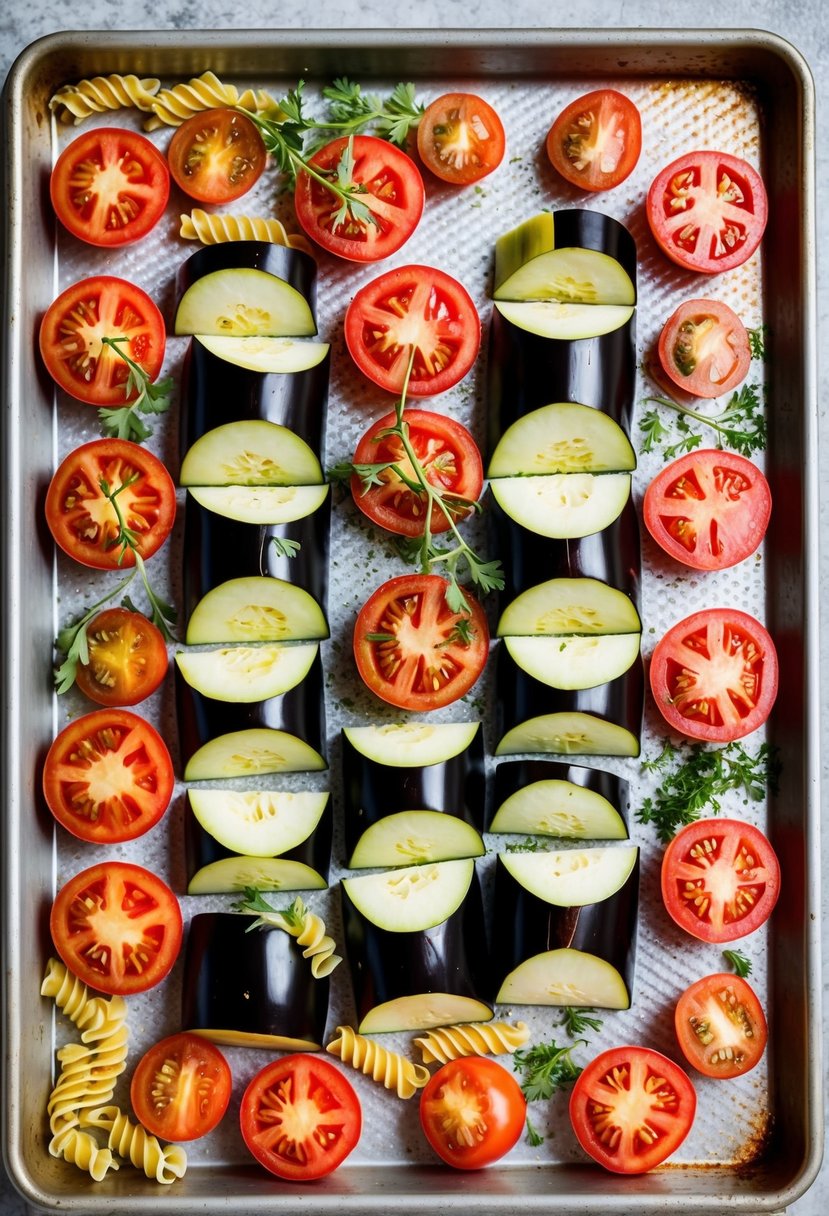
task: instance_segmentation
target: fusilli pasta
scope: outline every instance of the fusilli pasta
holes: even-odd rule
[[[218,107],[237,105],[239,97],[236,86],[226,85],[211,71],[207,71],[187,82],[177,84],[171,88],[162,89],[153,100],[151,107],[152,115],[144,124],[145,130],[151,131],[165,125],[178,126],[195,113]]]
[[[442,1064],[462,1056],[511,1053],[528,1041],[530,1031],[524,1022],[513,1023],[497,1022],[458,1024],[434,1030],[424,1037],[415,1038],[414,1042],[420,1049],[424,1064],[435,1063]]]
[[[208,213],[200,209],[195,209],[190,213],[181,214],[180,236],[185,239],[198,240],[204,244],[211,244],[245,240],[265,241],[310,252],[310,243],[304,235],[288,233],[281,221],[276,218],[218,213]]]
[[[179,1144],[162,1145],[156,1137],[148,1132],[141,1124],[134,1123],[116,1106],[104,1106],[81,1116],[82,1126],[100,1128],[108,1132],[108,1148],[119,1156],[129,1160],[137,1168],[143,1170],[146,1176],[160,1183],[167,1185],[184,1176],[187,1164],[186,1154]]]
[[[328,1052],[337,1056],[344,1062],[348,1063],[388,1089],[394,1089],[400,1098],[409,1099],[430,1080],[430,1075],[427,1069],[390,1050],[347,1027],[339,1026],[337,1030],[337,1037],[325,1047]]]
[[[49,106],[61,122],[78,124],[93,114],[129,107],[133,107],[146,111],[150,110],[161,83],[157,78],[140,78],[134,75],[111,74],[87,79],[59,88],[50,99]]]
[[[119,1165],[109,1148],[101,1148],[92,1136],[73,1127],[69,1127],[54,1136],[48,1147],[49,1153],[55,1157],[61,1157],[68,1162],[88,1172],[95,1181],[101,1181],[110,1169],[117,1170]]]

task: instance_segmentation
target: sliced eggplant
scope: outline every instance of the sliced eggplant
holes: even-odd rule
[[[227,702],[248,703],[263,701],[283,694],[300,684],[308,674],[319,652],[319,643],[273,643],[254,646],[235,646],[203,651],[176,652],[175,658],[178,669],[186,682],[202,696]]]
[[[568,755],[572,754],[637,757],[640,751],[640,735],[597,714],[579,711],[562,711],[547,713],[522,721],[504,733],[496,748],[495,755]]]
[[[287,338],[265,337],[242,337],[195,334],[193,340],[205,347],[208,352],[238,368],[259,373],[295,373],[308,370],[324,360],[330,349],[329,344],[324,342],[300,341]]]
[[[176,279],[177,292],[180,296],[200,279],[218,271],[242,269],[254,269],[286,281],[314,308],[316,299],[317,265],[315,259],[304,251],[271,242],[251,240],[212,244],[198,249],[189,256],[179,268]]]
[[[630,472],[637,466],[635,453],[625,432],[608,414],[584,404],[564,400],[548,403],[525,414],[509,425],[494,447],[488,470],[489,478],[592,472]]]
[[[190,756],[184,768],[185,782],[257,776],[273,773],[304,771],[323,771],[327,766],[321,754],[301,739],[284,731],[266,728],[241,729],[212,739]]]
[[[328,627],[320,605],[307,591],[282,579],[264,576],[252,576],[231,579],[216,586],[203,595],[190,614],[186,636],[186,645],[237,642],[257,642],[325,639],[328,635]]]
[[[329,492],[329,485],[316,486],[264,487],[189,487],[189,494],[198,504],[211,512],[232,520],[254,525],[283,524],[291,523],[311,515],[321,507]]]
[[[189,878],[187,890],[188,895],[201,896],[238,892],[253,887],[266,891],[297,891],[327,888],[326,878],[315,869],[301,862],[287,858],[264,858],[233,855],[221,858],[193,872]]]
[[[614,774],[588,767],[543,760],[504,762],[497,766],[495,778],[495,801],[497,808],[488,830],[494,833],[518,833],[577,839],[626,839],[628,834],[621,812],[627,805],[629,796],[628,783]]]
[[[397,767],[402,768],[430,766],[446,762],[464,752],[480,734],[480,722],[441,724],[425,722],[398,722],[361,727],[348,727],[343,730],[344,739],[350,744],[353,751],[366,759],[384,767]]]
[[[548,637],[591,636],[617,634],[640,634],[641,623],[637,610],[628,596],[606,583],[592,578],[554,578],[535,585],[515,598],[501,614],[497,631],[499,637]]]
[[[273,790],[238,791],[231,789],[189,789],[187,823],[191,814],[196,823],[227,852],[253,856],[270,857],[289,853],[318,830],[330,837],[330,797],[329,792]],[[329,827],[320,826],[324,815],[328,821]]]
[[[492,479],[490,486],[492,495],[504,513],[516,523],[536,534],[554,539],[576,539],[601,531],[619,516],[630,498],[631,475],[627,473],[559,473],[548,475]]]
[[[619,970],[605,960],[576,949],[565,948],[545,951],[529,958],[517,966],[504,980],[496,997],[496,1003],[515,1005],[566,1006],[626,1010],[630,1005],[630,992]]]
[[[179,481],[182,486],[294,486],[322,484],[324,480],[320,463],[310,446],[291,430],[279,424],[260,419],[245,419],[223,424],[204,433],[189,449],[182,462]]]
[[[325,886],[330,867],[333,815],[329,803],[325,811],[310,816],[298,814],[290,817],[286,808],[295,806],[290,794],[270,794],[269,805],[280,805],[278,821],[282,833],[271,832],[271,840],[266,842],[261,833],[238,831],[238,818],[233,822],[233,812],[226,810],[228,796],[233,797],[233,791],[203,791],[189,790],[185,817],[185,862],[188,881],[205,890],[190,890],[189,894],[206,893],[206,884],[211,879],[229,884],[216,890],[235,890],[250,886],[279,890],[304,889]],[[218,795],[224,815],[213,813],[212,822],[219,818],[219,829],[230,826],[224,835],[243,848],[230,848],[206,828],[194,809],[200,796]],[[258,850],[265,844],[278,845],[272,854],[248,852],[244,847],[248,838]],[[326,799],[328,795],[296,794],[293,799]],[[236,797],[254,799],[263,797],[258,791]],[[231,859],[240,863],[238,869],[220,864]],[[282,868],[269,864],[274,860],[288,863]]]
[[[408,810],[385,816],[375,822],[363,832],[348,862],[350,869],[385,868],[416,865],[481,856],[485,853],[484,843],[479,833],[470,825],[455,815],[428,810]]]
[[[636,245],[630,233],[620,222],[601,212],[585,209],[565,209],[536,215],[497,239],[495,252],[494,296],[496,300],[536,300],[555,299],[591,304],[634,305],[636,300]]]
[[[517,328],[544,338],[560,341],[568,341],[600,336],[615,331],[630,321],[634,313],[634,306],[571,303],[557,300],[509,301],[496,301],[495,308],[504,318]]]
[[[354,878],[342,879],[342,885],[351,902],[364,919],[389,933],[414,933],[440,925],[456,912],[466,898],[475,873],[474,860],[464,859],[415,866]]]
[[[515,663],[532,677],[551,687],[567,690],[585,689],[615,679],[628,670],[639,656],[639,635],[630,633],[589,637],[583,636],[559,637],[509,637],[504,640],[504,646]]]
[[[498,855],[499,863],[522,889],[543,902],[561,908],[580,908],[607,900],[625,885],[638,861],[638,847],[624,847],[568,848],[562,851],[552,851],[503,853]],[[500,909],[502,904],[496,898],[496,906]]]

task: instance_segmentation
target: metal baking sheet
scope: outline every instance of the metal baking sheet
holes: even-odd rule
[[[49,1210],[218,1211],[231,1191],[237,1206],[280,1211],[421,1211],[425,1200],[453,1211],[591,1213],[676,1206],[688,1212],[777,1211],[805,1190],[818,1168],[822,1148],[818,923],[817,672],[815,433],[813,99],[808,67],[782,39],[752,32],[584,31],[497,31],[88,33],[52,35],[26,51],[9,76],[3,112],[8,219],[4,341],[4,669],[8,701],[4,727],[6,1154],[11,1177],[32,1203]],[[548,1138],[539,1150],[521,1144],[500,1166],[470,1176],[435,1167],[417,1135],[416,1103],[403,1105],[356,1075],[368,1131],[353,1158],[325,1182],[300,1191],[275,1181],[248,1162],[229,1113],[222,1132],[191,1148],[186,1179],[163,1190],[126,1168],[100,1184],[48,1156],[45,1111],[55,1042],[66,1032],[38,991],[49,944],[48,913],[55,887],[101,852],[58,839],[35,794],[40,763],[52,736],[82,700],[54,705],[46,656],[56,623],[89,597],[92,582],[54,554],[42,520],[42,500],[55,463],[70,446],[97,433],[85,406],[56,409],[53,391],[36,359],[34,336],[43,311],[61,286],[105,268],[144,285],[170,316],[173,270],[194,247],[177,241],[175,206],[151,237],[119,255],[84,249],[56,231],[48,200],[48,170],[73,129],[57,131],[46,104],[56,85],[99,73],[132,71],[173,83],[209,68],[231,81],[284,90],[302,76],[311,90],[339,74],[377,85],[412,79],[427,98],[456,85],[482,93],[496,105],[507,127],[509,164],[472,192],[428,187],[428,218],[393,263],[437,263],[466,283],[488,321],[487,290],[493,237],[544,206],[596,205],[628,223],[640,248],[639,358],[674,304],[689,295],[719,294],[751,323],[769,325],[774,357],[767,367],[770,439],[765,461],[776,507],[759,566],[662,585],[645,560],[643,652],[669,623],[717,595],[766,619],[781,652],[783,680],[768,736],[780,749],[785,769],[780,795],[750,813],[771,835],[783,867],[784,889],[768,933],[752,939],[756,984],[769,1012],[772,1037],[764,1066],[735,1084],[699,1081],[700,1110],[693,1133],[671,1164],[641,1179],[618,1179],[584,1163],[569,1134],[564,1100],[532,1111]],[[770,189],[770,219],[761,256],[712,287],[665,264],[648,237],[640,203],[651,177],[664,163],[693,146],[723,147],[758,164]],[[551,117],[572,95],[607,84],[625,89],[641,108],[647,137],[636,175],[608,195],[588,198],[556,183],[537,153]],[[654,887],[660,851],[651,832],[631,822],[632,837],[643,849],[642,917],[634,1005],[627,1014],[609,1016],[581,1060],[613,1042],[642,1041],[672,1054],[672,999],[691,975],[719,969],[719,953],[669,930]],[[346,506],[337,513],[332,548],[327,702],[330,764],[336,774],[338,724],[371,720],[378,703],[354,693],[334,647],[347,637],[356,606],[394,568],[380,541],[353,588],[353,572],[370,544]],[[337,333],[349,294],[383,267],[348,268],[322,258],[319,296],[321,334],[335,343],[327,463],[349,456],[355,438],[388,403],[356,382]],[[177,1025],[179,971],[162,988],[131,1003],[131,1057]],[[181,786],[163,831],[107,854],[144,860],[181,890]],[[439,402],[482,436],[483,360],[474,376]],[[238,1049],[231,1054],[237,1093],[263,1060]],[[648,788],[635,764],[598,762],[634,780],[633,807]],[[535,1039],[555,1033],[554,1009],[531,1014]],[[175,452],[175,420],[158,426],[157,451]],[[169,693],[156,696],[149,711],[161,721],[173,711]],[[181,556],[179,528],[168,550],[172,583]],[[167,364],[176,373],[184,350],[181,338],[170,342]],[[637,498],[656,467],[652,457],[637,472]],[[662,732],[649,710],[645,749]],[[185,915],[209,905],[184,897]],[[444,716],[476,715],[469,704]],[[649,390],[640,377],[637,401]]]

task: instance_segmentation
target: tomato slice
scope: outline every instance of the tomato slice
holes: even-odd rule
[[[451,1061],[439,1068],[422,1091],[420,1101],[420,1124],[430,1145],[445,1162],[458,1169],[477,1169],[497,1161],[513,1148],[524,1131],[527,1103],[517,1081],[503,1066],[488,1058],[471,1056]]]
[[[55,541],[67,554],[82,564],[97,569],[129,568],[135,564],[135,554],[114,543],[120,527],[114,507],[105,495],[101,485],[102,480],[112,489],[124,486],[116,498],[125,524],[135,534],[139,553],[146,559],[156,552],[169,535],[175,519],[176,501],[175,487],[164,465],[151,453],[139,445],[126,440],[102,439],[82,445],[67,456],[54,474],[46,496],[46,518]]]
[[[90,244],[105,247],[120,246],[135,242],[146,235],[162,216],[168,199],[170,186],[167,164],[163,156],[149,139],[136,132],[120,128],[96,128],[81,134],[69,144],[59,156],[50,179],[51,200],[58,219],[73,235]]]
[[[480,604],[467,593],[471,615],[452,611],[446,601],[447,581],[436,575],[413,574],[392,578],[375,591],[358,614],[354,632],[354,650],[358,671],[365,684],[384,701],[401,708],[416,710],[431,710],[450,704],[470,690],[481,674],[488,656],[489,633],[485,614]]]
[[[160,735],[146,720],[127,710],[97,710],[72,721],[61,731],[50,747],[44,764],[43,785],[46,801],[55,819],[77,837],[97,844],[122,842],[140,837],[158,822],[169,805],[174,787],[174,772],[170,754]]]
[[[726,742],[741,738],[760,727],[767,719],[775,700],[778,686],[778,661],[774,644],[767,630],[754,617],[735,609],[715,608],[700,611],[674,625],[656,645],[650,665],[650,683],[657,707],[671,727],[688,737],[716,742]]]
[[[665,468],[652,480],[645,493],[643,505],[644,521],[651,536],[668,555],[685,565],[700,570],[720,570],[736,565],[755,552],[765,535],[771,512],[771,493],[767,480],[757,466],[740,455],[719,450],[695,450],[680,457]]]
[[[98,406],[121,405],[135,399],[138,390],[127,393],[129,366],[113,348],[103,343],[103,338],[126,339],[117,346],[127,357],[140,366],[152,381],[159,375],[164,358],[166,339],[163,317],[153,300],[139,288],[125,280],[111,276],[100,275],[77,282],[59,295],[44,315],[39,334],[40,352],[47,370],[59,387],[78,400]]]
[[[591,92],[569,103],[554,121],[546,137],[546,151],[551,164],[566,181],[584,190],[599,191],[614,187],[624,181],[634,169],[641,151],[641,119],[638,109],[628,97],[611,88]]]
[[[696,151],[685,154],[664,168],[653,181],[647,195],[646,210],[648,222],[655,240],[665,254],[683,268],[705,274],[719,273],[739,266],[756,251],[765,229],[768,213],[767,195],[760,174],[746,161],[724,152]]]
[[[182,915],[175,895],[160,878],[138,865],[110,860],[88,868],[69,880],[58,893],[52,907],[50,926],[54,943],[60,957],[70,971],[91,988],[104,993],[126,995],[144,991],[160,983],[173,967],[180,949],[182,937]]]
[[[396,467],[383,470],[378,475],[382,484],[364,489],[359,475],[353,474],[351,481],[351,491],[358,508],[373,522],[393,533],[412,537],[424,535],[425,497],[411,488],[395,469],[411,482],[416,479],[412,464],[399,435],[388,434],[388,429],[396,423],[396,415],[392,413],[378,420],[360,439],[354,457],[354,465],[381,464],[392,460]],[[454,419],[429,411],[408,408],[403,414],[409,442],[429,482],[444,494],[448,504],[456,504],[452,514],[456,520],[468,515],[471,509],[462,504],[477,502],[483,487],[483,469],[480,453],[469,431]],[[448,531],[449,521],[438,506],[432,506],[430,520],[431,533]]]
[[[572,1089],[569,1110],[572,1126],[582,1148],[596,1161],[610,1171],[625,1174],[640,1174],[655,1168],[676,1151],[691,1130],[696,1110],[696,1094],[692,1083],[683,1070],[661,1053],[642,1046],[618,1046],[602,1053],[583,1069]]]
[[[666,375],[680,388],[696,397],[710,399],[732,390],[745,379],[750,365],[751,355],[748,333],[740,318],[725,304],[707,299],[695,299],[684,302],[667,321],[661,333],[658,345],[659,360]]]
[[[766,1019],[759,1000],[750,985],[742,977],[729,973],[705,976],[684,991],[678,1000],[675,1012],[675,1026],[679,1044],[688,1062],[706,1076],[717,1078],[733,1078],[752,1070],[761,1059],[767,1043],[768,1033]]]
[[[362,1127],[362,1114],[358,1098],[351,1084],[336,1067],[323,1057],[296,1054],[284,1056],[267,1065],[252,1079],[242,1098],[240,1116],[242,1135],[249,1150],[266,1169],[282,1178],[298,1181],[310,1181],[331,1173],[351,1152],[359,1141]]]
[[[88,662],[78,664],[75,681],[79,689],[93,701],[106,706],[124,706],[135,705],[150,696],[160,686],[168,667],[167,645],[161,631],[143,614],[120,607],[112,607],[104,610],[92,619],[86,629]]]
[[[406,391],[408,396],[417,397],[436,395],[451,387],[464,377],[475,363],[481,341],[481,324],[474,302],[463,286],[443,271],[428,266],[408,265],[388,272],[362,287],[353,298],[346,312],[344,333],[350,354],[362,372],[382,388],[399,395],[403,390],[408,363],[414,348],[414,360]]]
[[[382,259],[397,251],[413,233],[420,219],[424,203],[424,190],[422,180],[415,164],[405,152],[384,140],[371,136],[353,136],[352,141],[353,163],[350,182],[363,188],[356,199],[371,209],[373,222],[356,217],[349,210],[344,219],[341,214],[342,200],[304,169],[298,173],[294,200],[298,221],[308,236],[328,251],[347,260],[366,262]],[[338,181],[338,171],[348,154],[349,138],[341,137],[327,144],[311,158],[310,163],[319,175]]]
[[[219,1049],[203,1037],[194,1033],[181,1032],[163,1039],[150,1048],[139,1061],[131,1080],[130,1100],[138,1120],[152,1134],[167,1141],[178,1142],[190,1141],[207,1134],[218,1125],[225,1113],[231,1096],[232,1078],[230,1067]]]
[[[419,122],[417,130],[417,148],[422,161],[435,176],[450,184],[465,185],[479,181],[493,171],[502,161],[505,150],[505,132],[499,116],[490,104],[475,94],[458,92],[441,95],[427,107]]]
[[[684,827],[668,845],[663,860],[661,878],[662,893],[667,911],[675,922],[694,937],[707,942],[730,942],[755,931],[768,919],[778,899],[780,887],[780,866],[771,844],[759,829],[743,821],[717,818],[697,821]]]
[[[250,190],[262,174],[267,160],[267,151],[256,125],[245,115],[229,108],[215,108],[194,115],[183,122],[173,136],[168,151],[170,173],[178,186],[191,198],[210,204],[220,204],[238,199]]]

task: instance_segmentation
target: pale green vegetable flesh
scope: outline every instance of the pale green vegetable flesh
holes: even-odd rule
[[[556,539],[577,539],[602,531],[620,515],[630,497],[631,474],[624,472],[603,474],[585,473],[561,473],[546,475],[512,477],[493,479],[490,484],[491,493],[501,508],[512,520],[536,534]]]
[[[286,732],[267,728],[253,728],[226,734],[209,741],[196,751],[185,765],[184,781],[213,780],[255,776],[278,772],[323,771],[327,766],[322,756],[302,740]]]
[[[471,1022],[482,1022],[491,1020],[493,1012],[490,1006],[472,998],[437,992],[401,997],[376,1006],[364,1017],[359,1026],[359,1033],[368,1034],[426,1030],[441,1026]]]
[[[505,431],[493,452],[488,471],[488,478],[535,476],[563,473],[629,472],[636,468],[636,455],[625,432],[610,416],[597,409],[579,403],[553,402],[522,416]]]
[[[238,521],[257,525],[282,524],[293,522],[313,514],[324,502],[329,492],[329,486],[324,484],[282,487],[258,486],[254,487],[236,486],[222,486],[188,487],[188,494],[202,506],[216,514]]]
[[[640,634],[611,634],[592,637],[507,637],[503,643],[517,665],[531,676],[550,687],[565,690],[575,690],[591,688],[618,678],[631,667],[639,656]]]
[[[186,290],[176,312],[174,331],[177,335],[214,335],[234,337],[309,337],[316,334],[316,324],[309,304],[299,291],[277,276],[255,268],[221,269],[201,277]]]
[[[318,825],[329,799],[329,792],[260,790],[250,791],[193,788],[188,791],[188,800],[193,814],[203,828],[220,844],[238,854],[253,857],[274,857],[292,849],[307,839]]]
[[[497,746],[495,755],[550,754],[575,755],[639,756],[640,742],[631,732],[620,726],[588,713],[572,711],[537,716],[518,725],[506,733]]]
[[[598,337],[616,330],[629,322],[634,313],[634,306],[606,304],[584,304],[551,300],[511,301],[499,300],[495,306],[505,319],[518,328],[536,335],[556,340],[578,340],[589,337]]]
[[[188,895],[207,895],[243,891],[250,886],[265,891],[291,891],[327,888],[326,880],[316,871],[303,863],[280,858],[242,857],[225,857],[198,870],[188,884]]]
[[[640,617],[631,599],[621,591],[597,579],[582,577],[552,579],[530,588],[515,598],[501,615],[497,631],[499,637],[525,637],[529,636],[564,637],[571,635],[638,634],[641,630]]]
[[[289,644],[274,643],[255,646],[233,646],[210,651],[178,652],[175,656],[177,665],[188,684],[207,697],[233,703],[252,703],[281,695],[298,685],[308,673],[319,650],[318,644]]]
[[[358,911],[368,920],[379,927],[391,932],[417,932],[441,924],[459,908],[468,891],[474,872],[474,859],[425,864],[357,878],[342,879],[343,886]]]
[[[239,642],[263,642],[320,640],[328,636],[328,629],[323,612],[317,602],[307,591],[284,580],[266,576],[251,576],[227,581],[206,593],[191,614],[186,633],[186,645]]]
[[[308,444],[287,427],[262,419],[249,419],[224,424],[205,433],[190,447],[182,462],[179,481],[182,486],[285,486],[320,485],[324,479],[319,461]]]
[[[500,853],[500,861],[517,882],[528,891],[545,902],[560,907],[575,907],[598,903],[616,893],[629,878],[637,861],[638,851],[637,847],[570,848],[561,852],[545,851],[534,853]]]
[[[497,1003],[525,1005],[585,1007],[590,1008],[627,1009],[630,1005],[630,995],[622,977],[616,968],[596,956],[573,949],[566,948],[538,954],[523,962],[504,979],[496,999]]]
[[[297,341],[287,338],[265,337],[259,336],[245,337],[196,334],[194,339],[215,356],[240,368],[261,373],[296,373],[310,369],[322,362],[329,350],[329,343],[306,341]]]
[[[343,733],[355,749],[369,760],[391,767],[424,767],[444,762],[458,755],[470,746],[480,728],[480,723],[449,723],[410,722],[381,724],[363,727],[346,727]]]
[[[609,801],[600,794],[570,781],[554,779],[533,782],[508,797],[497,810],[489,829],[493,833],[514,833],[578,839],[626,839],[628,834],[622,817]]]
[[[454,815],[428,810],[410,810],[384,816],[364,831],[348,863],[349,868],[356,869],[404,866],[482,856],[485,850],[482,838],[472,826]]]
[[[606,254],[591,249],[567,247],[548,251],[532,258],[519,267],[495,289],[494,295],[495,301],[557,301],[595,306],[603,305],[632,307],[635,303],[635,288],[629,276],[620,263]]]

